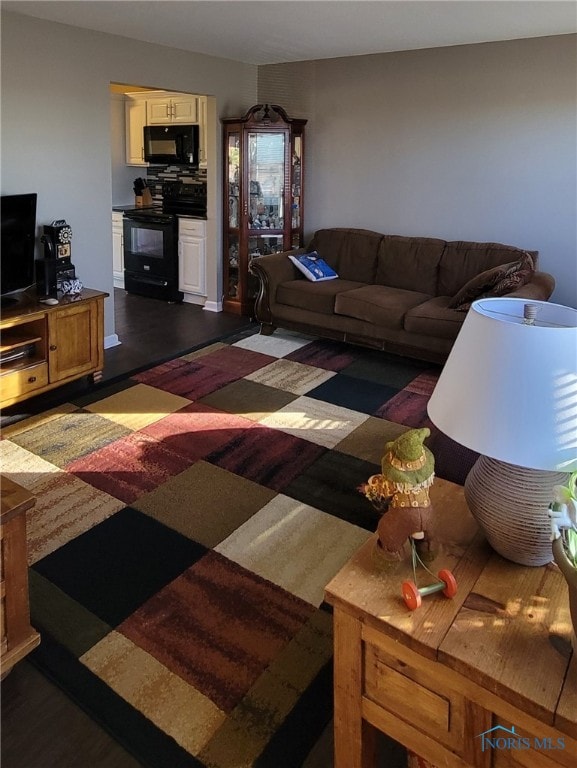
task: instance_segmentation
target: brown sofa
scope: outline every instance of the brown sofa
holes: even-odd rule
[[[338,279],[311,283],[294,265],[285,252],[253,258],[250,269],[261,281],[255,307],[255,317],[261,324],[261,333],[269,335],[278,327],[322,337],[355,343],[434,362],[444,362],[464,320],[472,295],[502,295],[547,301],[556,285],[553,276],[536,270],[538,254],[508,245],[459,241],[453,242],[430,238],[393,236],[361,229],[334,228],[317,231],[307,248],[291,251],[291,255],[314,251],[338,273]],[[504,292],[502,278],[511,264],[526,263],[527,256],[532,267],[518,281],[519,270],[511,283],[527,281],[515,289]],[[454,309],[456,298],[460,309]]]

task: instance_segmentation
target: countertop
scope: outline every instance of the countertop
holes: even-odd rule
[[[112,212],[123,212],[127,211],[140,210],[144,208],[152,208],[156,206],[137,206],[133,204],[131,205],[117,205],[112,207]]]
[[[122,205],[112,206],[112,212],[123,212],[137,211],[154,208],[158,208],[162,210],[160,206],[156,205],[148,206]],[[176,213],[178,214],[174,214],[179,218],[183,218],[204,221],[208,220],[206,216],[201,216],[186,214]]]

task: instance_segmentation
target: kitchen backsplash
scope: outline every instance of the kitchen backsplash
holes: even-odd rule
[[[207,175],[206,169],[187,169],[177,165],[172,165],[162,166],[156,165],[147,167],[147,173],[146,178],[152,195],[153,203],[162,203],[162,184],[167,181],[174,181],[178,180],[185,181],[194,181],[206,183]]]

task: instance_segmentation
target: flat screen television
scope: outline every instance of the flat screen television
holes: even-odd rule
[[[37,193],[29,193],[28,194],[2,195],[0,199],[1,236],[0,294],[1,302],[4,306],[15,303],[20,298],[19,294],[34,285],[35,279],[35,253]]]

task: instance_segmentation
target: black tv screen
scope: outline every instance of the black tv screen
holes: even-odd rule
[[[34,284],[37,194],[32,192],[27,194],[6,195],[1,196],[0,201],[1,231],[1,249],[0,292],[2,297],[24,290]]]

